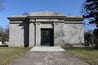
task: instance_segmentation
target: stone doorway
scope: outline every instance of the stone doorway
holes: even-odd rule
[[[53,29],[51,28],[42,28],[41,31],[41,46],[54,46],[54,41],[53,43],[54,38]]]

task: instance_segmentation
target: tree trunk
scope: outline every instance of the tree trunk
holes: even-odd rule
[[[98,49],[98,38],[96,38],[95,41],[95,48]]]

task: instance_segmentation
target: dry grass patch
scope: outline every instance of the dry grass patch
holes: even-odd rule
[[[64,49],[68,51],[69,52],[70,52],[76,56],[77,56],[83,59],[92,65],[98,65],[98,50],[91,48],[86,48],[88,47],[84,48],[65,48],[64,46]]]
[[[26,52],[31,48],[16,48],[4,47],[0,47],[0,65],[7,65],[11,62],[25,54],[25,52]]]

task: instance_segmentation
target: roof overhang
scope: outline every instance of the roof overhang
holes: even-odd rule
[[[83,17],[73,17],[61,16],[11,16],[13,17],[8,17],[9,20],[20,20],[33,19],[55,19],[68,21],[82,21],[83,19]]]

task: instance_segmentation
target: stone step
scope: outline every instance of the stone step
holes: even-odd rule
[[[66,51],[64,49],[58,46],[53,46],[55,47],[34,47],[29,51],[51,51],[49,52],[54,51]]]

